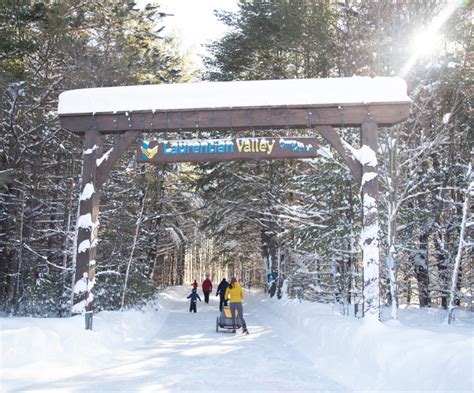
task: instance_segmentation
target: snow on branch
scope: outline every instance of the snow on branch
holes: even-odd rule
[[[108,150],[103,156],[96,160],[96,164],[99,168],[103,161],[108,160],[109,157],[113,149],[114,148],[112,148]]]
[[[106,270],[108,271],[103,271],[97,272],[95,273],[95,277],[103,275],[115,275],[119,276],[123,275],[119,272],[111,270]]]
[[[87,183],[84,187],[83,191],[80,197],[80,201],[84,201],[90,199],[92,195],[93,195],[95,191],[94,187],[92,183]]]
[[[176,245],[178,245],[182,243],[182,239],[180,235],[180,234],[177,233],[176,228],[171,227],[167,227],[166,230],[170,235],[173,241]]]
[[[92,290],[95,284],[95,276],[92,280],[88,280],[88,283],[87,288],[89,292]]]
[[[93,147],[88,149],[83,152],[84,155],[89,155],[93,153],[93,152],[99,148],[97,147],[99,146],[95,145]]]
[[[376,224],[370,226],[365,228],[362,230],[360,238],[360,242],[361,246],[363,246],[367,240],[371,240],[376,239],[378,238],[379,226]]]
[[[364,214],[373,214],[377,212],[377,202],[375,198],[365,194],[363,204]]]
[[[377,175],[377,173],[375,172],[365,172],[363,175],[361,184],[363,185],[368,182],[374,179],[376,179]]]
[[[351,145],[342,139],[341,140],[343,144],[352,154],[355,159],[362,165],[366,165],[376,167],[377,165],[377,159],[376,152],[368,146],[364,145],[358,149],[353,148]]]
[[[74,294],[80,294],[86,292],[88,287],[88,282],[87,273],[83,273],[83,277],[75,283],[74,288]]]
[[[87,213],[87,214],[80,216],[77,224],[78,228],[81,228],[93,230],[99,225],[99,222],[98,221],[95,223],[92,222],[92,217],[91,213]]]
[[[79,314],[83,312],[85,308],[86,304],[86,300],[83,300],[72,306],[71,312],[74,314]]]
[[[70,268],[65,268],[67,267],[57,265],[49,261],[48,258],[40,254],[34,250],[29,246],[27,244],[23,243],[22,246],[40,258],[49,265],[55,268],[68,271],[72,271],[74,269]]]
[[[319,146],[317,153],[321,156],[328,159],[333,159],[333,155],[331,152],[329,147],[321,146]]]
[[[85,252],[91,248],[91,244],[89,240],[85,240],[81,242],[78,247],[78,252],[79,254],[83,252]]]

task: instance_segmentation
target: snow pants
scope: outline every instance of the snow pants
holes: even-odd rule
[[[220,297],[219,311],[222,312],[224,306],[227,306],[227,300],[223,298],[225,297]]]
[[[189,312],[195,311],[194,312],[195,314],[197,311],[196,303],[198,302],[192,302],[191,301],[190,306]]]
[[[209,303],[209,298],[210,292],[206,291],[204,291],[204,297],[205,303]]]
[[[237,314],[238,312],[237,318],[240,319],[241,325],[245,331],[246,327],[246,323],[243,317],[243,307],[241,302],[231,302],[230,305],[230,309],[232,317],[232,322],[234,330],[235,330],[236,324],[236,317],[235,315],[237,310]]]

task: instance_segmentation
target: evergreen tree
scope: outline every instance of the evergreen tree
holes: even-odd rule
[[[0,13],[1,55],[0,81],[2,100],[1,108],[0,169],[3,191],[0,197],[0,298],[4,310],[26,314],[60,315],[67,314],[70,306],[72,274],[74,270],[72,250],[74,241],[80,164],[81,139],[60,129],[56,113],[58,95],[61,91],[76,88],[145,83],[173,82],[189,77],[184,75],[185,63],[177,53],[173,43],[160,38],[159,33],[164,16],[156,6],[148,6],[143,10],[137,9],[133,2],[97,1],[82,2],[75,0],[56,2],[3,1]]]

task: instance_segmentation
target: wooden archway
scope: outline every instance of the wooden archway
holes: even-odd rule
[[[233,133],[242,130],[270,130],[282,128],[315,128],[320,134],[344,159],[356,181],[360,184],[363,204],[361,242],[363,251],[364,291],[364,315],[378,316],[379,302],[379,258],[378,239],[377,126],[393,126],[408,118],[411,102],[407,95],[405,82],[399,78],[354,77],[350,78],[310,79],[267,81],[224,82],[138,86],[73,90],[61,94],[59,100],[59,116],[61,126],[68,131],[82,135],[84,139],[83,166],[77,241],[73,313],[86,313],[86,329],[92,329],[93,297],[91,292],[94,284],[100,191],[114,165],[141,132],[214,130]],[[344,143],[334,128],[349,126],[361,128],[361,145],[358,150]],[[110,133],[121,134],[120,139],[112,149],[104,153],[102,149],[103,135]]]

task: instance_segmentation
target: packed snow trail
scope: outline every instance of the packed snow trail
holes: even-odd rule
[[[388,392],[472,393],[474,389],[474,321],[472,312],[457,310],[455,324],[444,324],[445,311],[441,309],[400,309],[401,321],[381,323],[375,320],[354,318],[340,315],[338,306],[286,299],[271,299],[262,293],[245,291],[244,308],[250,335],[215,332],[216,318],[219,314],[217,298],[211,296],[211,304],[198,303],[198,314],[190,314],[188,296],[190,288],[177,287],[166,289],[141,309],[97,313],[94,318],[94,330],[84,330],[84,317],[60,318],[0,317],[0,392],[7,392],[206,392],[229,390],[244,392]]]
[[[117,358],[111,360],[114,366],[106,365],[91,372],[61,380],[40,384],[25,384],[20,390],[43,392],[66,391],[71,392],[112,391],[143,392],[200,391],[213,392],[229,389],[245,392],[285,391],[298,392],[345,392],[347,389],[321,374],[311,361],[291,343],[292,337],[287,336],[292,330],[282,321],[265,312],[264,307],[248,298],[244,300],[244,312],[251,335],[243,335],[241,329],[234,334],[226,330],[215,332],[216,318],[219,314],[217,297],[211,296],[210,303],[198,302],[196,314],[189,312],[189,301],[185,298],[188,293],[188,289],[178,287],[167,291],[164,295],[168,296],[168,315],[157,335],[148,342],[136,348],[120,353]]]

